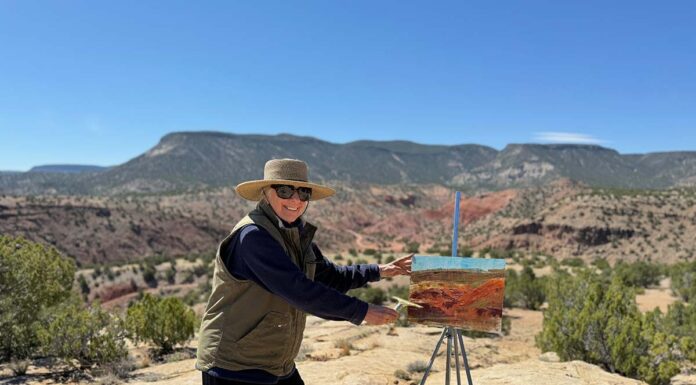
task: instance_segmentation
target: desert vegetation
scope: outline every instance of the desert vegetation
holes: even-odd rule
[[[655,285],[667,274],[669,267],[643,262],[631,263],[618,263],[613,268],[606,264],[600,264],[602,268],[591,267],[555,268],[552,274],[538,279],[528,264],[524,267],[521,274],[511,273],[508,277],[513,277],[506,288],[506,301],[509,305],[537,309],[545,301],[543,329],[536,339],[537,345],[544,351],[554,351],[563,360],[579,360],[600,365],[607,371],[642,380],[652,384],[668,384],[672,376],[696,362],[696,306],[687,302],[678,302],[670,306],[665,315],[658,309],[642,314],[636,306],[636,291]]]
[[[76,373],[112,372],[124,377],[135,367],[131,355],[134,345],[149,347],[153,362],[191,355],[178,349],[193,337],[189,307],[201,306],[210,290],[212,247],[228,229],[230,220],[249,208],[238,204],[222,204],[232,198],[229,190],[212,190],[194,192],[104,197],[2,197],[5,233],[39,234],[38,244],[20,238],[2,237],[0,320],[0,357],[18,375],[40,356],[58,362]],[[677,373],[687,373],[694,364],[696,266],[692,233],[696,228],[693,191],[685,188],[665,191],[591,189],[565,182],[539,188],[469,197],[462,209],[459,256],[506,259],[511,268],[506,273],[505,307],[544,314],[543,329],[536,340],[539,350],[556,352],[562,360],[580,360],[598,365],[606,370],[653,384],[666,384]],[[387,263],[407,251],[436,255],[451,255],[451,216],[450,191],[441,187],[386,187],[361,190],[347,185],[339,190],[335,205],[314,205],[312,214],[326,230],[317,241],[325,254],[341,264]],[[387,280],[349,293],[374,304],[391,304],[392,295],[408,299],[408,283]],[[660,285],[669,285],[679,301],[662,310],[638,311],[635,296]],[[157,336],[136,320],[153,319],[162,306],[183,321],[169,337]],[[331,346],[345,357],[370,349],[349,339]],[[371,210],[359,206],[348,216],[335,215],[346,205],[354,206],[356,200],[369,202]],[[332,354],[312,353],[312,346],[305,348],[307,362],[332,359]],[[468,331],[465,336],[487,341],[502,338]],[[510,333],[514,318],[503,315],[503,333]],[[397,379],[417,376],[404,365]],[[110,260],[103,250],[117,250],[117,258]],[[414,328],[404,316],[396,326]]]
[[[193,337],[198,318],[189,307],[176,297],[160,298],[146,293],[132,302],[125,315],[103,309],[98,300],[88,305],[84,300],[84,275],[76,275],[74,262],[58,252],[55,248],[34,243],[21,238],[0,236],[0,322],[0,362],[10,362],[9,367],[15,375],[23,375],[32,361],[39,358],[52,360],[52,366],[63,366],[74,377],[109,374],[124,377],[134,368],[127,343],[136,344],[143,341],[148,342],[152,348],[152,356],[157,358],[172,352],[177,344],[185,343]]]

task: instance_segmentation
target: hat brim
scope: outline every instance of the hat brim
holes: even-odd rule
[[[263,195],[262,191],[264,187],[270,186],[274,184],[285,184],[300,187],[312,188],[311,202],[329,197],[335,194],[335,190],[329,187],[309,182],[305,182],[292,180],[278,179],[271,179],[269,180],[259,180],[244,182],[237,185],[235,189],[239,195],[245,199],[253,201],[259,201]]]

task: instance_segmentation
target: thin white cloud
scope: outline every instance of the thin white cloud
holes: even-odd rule
[[[554,143],[588,144],[601,144],[605,142],[589,135],[577,133],[559,132],[536,132],[535,135],[535,139],[539,141]]]
[[[106,129],[103,125],[101,120],[99,116],[95,115],[88,115],[83,118],[84,128],[89,132],[95,134],[100,134],[105,133]]]

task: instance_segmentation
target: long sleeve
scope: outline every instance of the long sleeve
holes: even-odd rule
[[[272,293],[279,296],[298,309],[323,318],[335,320],[347,320],[357,325],[361,323],[367,312],[367,303],[346,295],[322,283],[310,280],[290,259],[281,247],[266,230],[254,225],[250,225],[241,229],[224,254],[226,266],[232,275],[240,279],[247,279],[253,281]]]
[[[365,286],[369,282],[378,281],[380,277],[379,265],[375,264],[361,264],[349,266],[343,266],[337,265],[328,260],[321,252],[317,245],[313,243],[312,245],[315,255],[319,261],[316,267],[315,280],[322,283],[343,293],[347,292],[348,290]]]

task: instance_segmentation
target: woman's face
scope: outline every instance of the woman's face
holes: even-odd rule
[[[299,198],[296,190],[291,197],[287,199],[280,198],[274,189],[269,187],[269,188],[264,189],[264,194],[270,205],[277,216],[286,222],[292,223],[302,215],[308,206],[308,201],[303,202]]]

